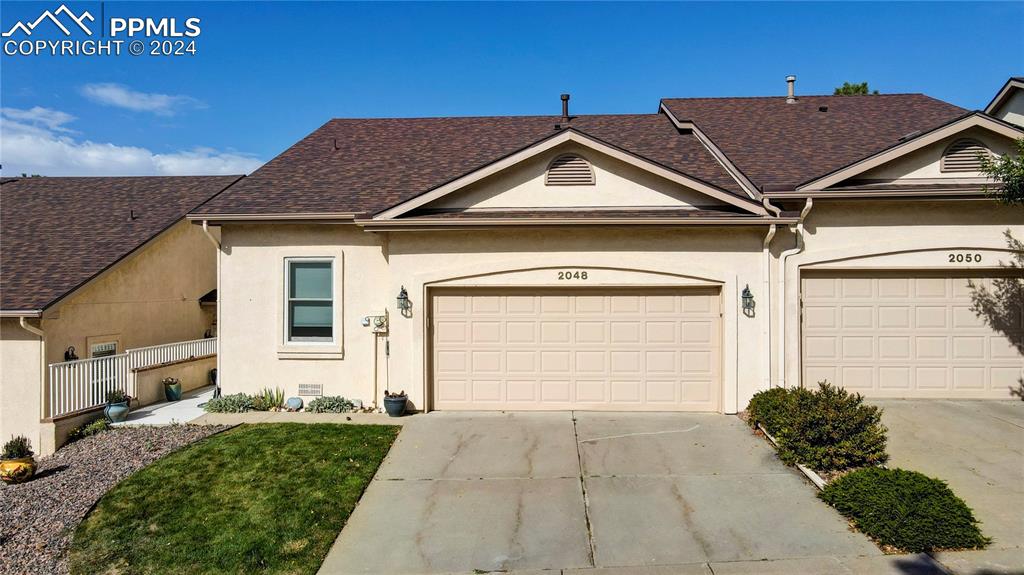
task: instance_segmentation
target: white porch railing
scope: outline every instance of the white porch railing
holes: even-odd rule
[[[217,338],[208,338],[197,340],[171,343],[128,350],[122,354],[110,356],[49,364],[49,418],[57,417],[105,404],[107,392],[118,389],[133,397],[137,397],[135,370],[196,358],[215,355],[217,351]]]
[[[105,401],[106,393],[115,389],[120,389],[131,395],[135,395],[134,378],[129,366],[129,357],[127,353],[117,355],[51,364],[49,368],[50,395],[49,402],[49,416],[55,417],[76,411],[102,405]]]
[[[137,369],[200,357],[215,355],[217,351],[217,338],[205,338],[189,341],[177,342],[127,350],[127,354],[130,359],[130,365],[132,369]]]

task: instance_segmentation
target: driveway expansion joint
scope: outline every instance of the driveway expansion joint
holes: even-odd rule
[[[582,456],[580,448],[580,441],[577,426],[576,414],[574,410],[570,415],[572,420],[573,430],[576,446],[576,451],[579,468],[579,481],[583,499],[585,520],[587,532],[589,561],[592,566],[596,566],[593,530],[589,512],[589,500],[586,488],[583,467]]]

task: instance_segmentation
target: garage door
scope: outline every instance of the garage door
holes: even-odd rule
[[[995,331],[972,311],[968,281],[991,287],[991,279],[963,274],[952,276],[947,273],[846,273],[806,274],[802,282],[803,312],[803,381],[807,384],[827,380],[868,396],[885,397],[1010,398],[1009,389],[1018,386],[1018,380],[1024,373],[1024,359],[1005,336]],[[1018,312],[1010,321],[1020,333],[1022,317]]]
[[[561,410],[565,409],[639,411],[718,411],[720,388],[720,305],[717,289],[696,289],[606,290],[597,289],[549,290],[476,289],[460,291],[437,291],[432,298],[433,386],[434,408],[454,410]]]

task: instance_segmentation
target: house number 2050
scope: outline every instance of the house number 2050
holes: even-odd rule
[[[982,257],[980,253],[951,253],[947,254],[949,263],[979,263],[982,261]]]
[[[567,270],[563,271],[558,271],[558,280],[588,280],[588,275],[587,271],[573,270]]]

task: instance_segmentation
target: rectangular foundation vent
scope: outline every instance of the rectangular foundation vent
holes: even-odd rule
[[[298,389],[298,396],[312,396],[319,397],[323,395],[322,388],[323,388],[322,384],[299,384]]]

